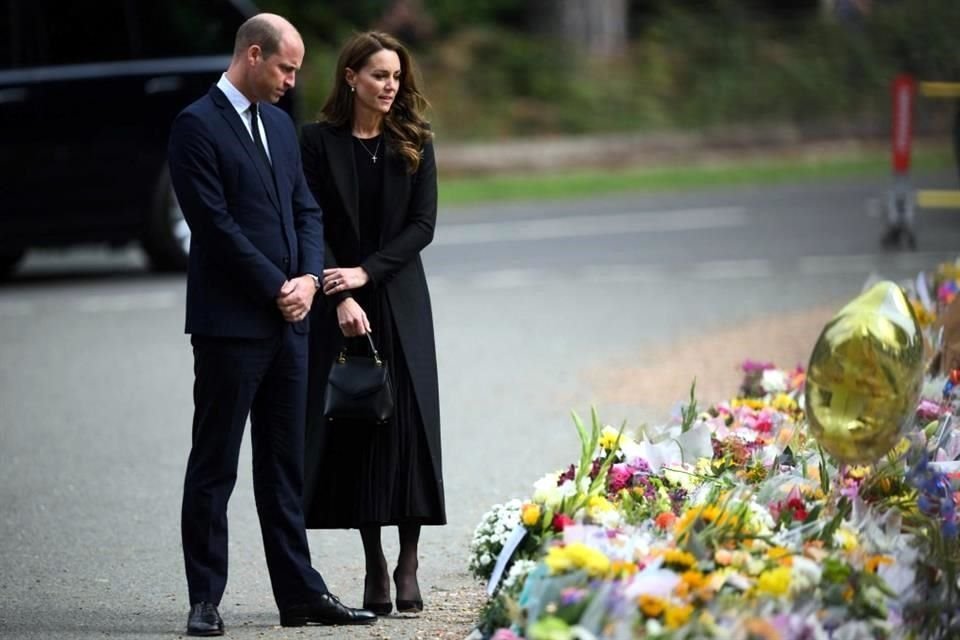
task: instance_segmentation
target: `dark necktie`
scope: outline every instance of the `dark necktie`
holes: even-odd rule
[[[251,130],[254,143],[262,160],[267,168],[272,172],[272,165],[265,149],[262,138],[260,134],[260,129],[258,113],[258,104],[252,103],[249,108],[251,116]]]

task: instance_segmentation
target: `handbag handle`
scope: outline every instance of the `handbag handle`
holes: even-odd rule
[[[367,338],[371,353],[377,367],[383,367],[383,362],[380,357],[369,331],[364,335]],[[337,360],[339,364],[344,364],[346,361],[346,356],[345,349],[341,349]]]

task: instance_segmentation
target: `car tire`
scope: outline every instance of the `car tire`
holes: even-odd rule
[[[147,219],[143,240],[143,246],[148,256],[151,266],[154,270],[163,272],[184,271],[187,267],[190,242],[190,230],[184,218],[172,186],[168,171],[164,169],[158,181],[150,212]]]
[[[25,250],[15,250],[11,251],[7,250],[0,253],[0,280],[10,277],[16,270],[25,254]]]

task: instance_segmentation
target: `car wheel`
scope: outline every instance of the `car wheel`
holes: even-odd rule
[[[0,252],[0,279],[6,278],[12,275],[25,255],[25,250],[17,250],[9,251]]]
[[[150,260],[152,268],[158,271],[184,271],[187,266],[191,234],[174,192],[168,171],[164,170],[159,179],[143,240],[143,246]]]

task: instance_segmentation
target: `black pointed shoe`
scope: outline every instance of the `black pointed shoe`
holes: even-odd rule
[[[205,602],[201,602],[192,605],[189,613],[186,634],[189,636],[200,636],[204,637],[215,636],[220,636],[224,634],[224,627],[223,622],[215,604]]]
[[[372,612],[378,616],[387,616],[392,612],[393,606],[390,601],[382,602],[370,602],[364,601],[363,608]]]
[[[286,608],[280,612],[280,618],[281,626],[288,627],[304,626],[308,624],[333,625],[346,625],[369,624],[376,622],[377,615],[367,609],[346,607],[336,596],[328,592],[315,598],[312,602]]]

